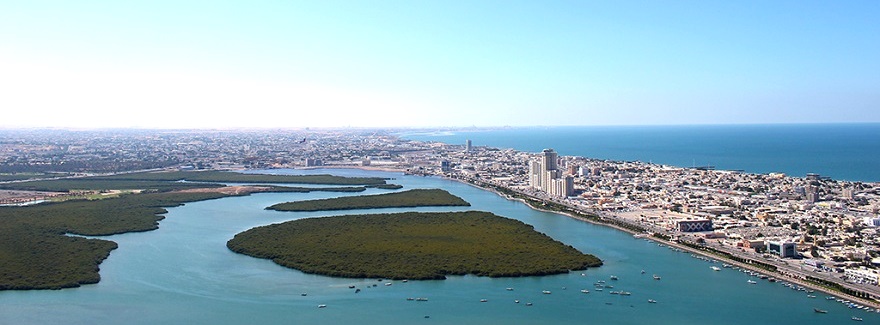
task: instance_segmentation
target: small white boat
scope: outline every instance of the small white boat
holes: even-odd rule
[[[515,300],[514,302],[518,304],[519,302],[520,304],[520,300]]]
[[[481,300],[479,301],[484,303],[488,301],[487,299],[479,299]]]
[[[756,284],[757,282],[752,280],[748,280],[746,281],[750,284]]]
[[[513,288],[509,287],[505,289],[508,291],[513,291]]]
[[[543,294],[551,294],[551,291],[547,290],[543,290],[542,293]]]
[[[851,319],[854,321],[863,321],[863,319],[858,317],[853,316]]]
[[[622,291],[621,290],[620,295],[627,296],[631,295],[631,293],[626,291]]]
[[[721,269],[719,267],[715,266],[711,266],[710,268],[715,271],[720,271]]]
[[[655,280],[660,280],[661,278],[661,277],[655,274],[653,276],[654,281]]]
[[[618,277],[615,275],[611,275],[610,278],[612,280],[618,280]]]
[[[316,307],[321,308],[325,308],[328,306],[324,304],[320,304]]]
[[[653,299],[648,299],[648,303],[657,303],[657,301]]]
[[[581,289],[583,290],[579,290],[581,291],[579,292],[586,293],[584,294],[589,293],[589,290],[585,289]]]

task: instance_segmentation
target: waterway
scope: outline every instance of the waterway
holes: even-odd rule
[[[120,245],[101,266],[102,282],[80,288],[51,291],[0,291],[0,324],[150,324],[173,323],[204,324],[256,324],[260,323],[321,324],[498,324],[599,323],[628,324],[662,323],[675,324],[741,324],[850,323],[852,315],[863,318],[866,323],[880,323],[880,314],[851,309],[816,292],[817,298],[808,298],[806,293],[748,276],[732,269],[711,270],[713,264],[607,227],[599,226],[556,214],[536,211],[519,202],[507,200],[493,193],[460,183],[433,177],[406,176],[396,173],[354,170],[272,170],[275,174],[331,173],[347,176],[387,176],[407,188],[442,188],[472,203],[468,208],[453,207],[408,209],[354,210],[345,214],[409,211],[433,211],[484,210],[532,224],[536,230],[602,259],[606,265],[582,272],[543,277],[499,278],[457,276],[441,281],[397,281],[336,278],[306,274],[262,260],[230,252],[224,244],[237,233],[256,226],[302,218],[338,214],[323,212],[283,212],[263,210],[274,203],[365,193],[264,193],[192,203],[169,209],[158,230],[104,237]],[[594,285],[600,279],[615,287],[596,292]],[[631,296],[612,295],[609,291],[631,291]],[[366,194],[382,193],[386,190],[370,189]],[[828,310],[827,314],[814,313],[814,308]],[[428,301],[407,301],[411,298],[425,297]],[[620,280],[609,280],[615,274]],[[758,284],[746,283],[751,278]]]

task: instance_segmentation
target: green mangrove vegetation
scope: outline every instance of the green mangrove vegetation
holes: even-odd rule
[[[471,206],[468,202],[441,189],[413,189],[408,191],[371,195],[344,197],[281,203],[273,205],[265,209],[281,211],[320,211],[333,210],[410,207],[433,206]]]
[[[100,191],[109,190],[124,190],[141,189],[159,191],[170,191],[200,188],[222,187],[224,183],[263,183],[276,184],[283,183],[337,185],[359,185],[357,190],[353,188],[329,189],[311,189],[310,191],[363,191],[366,186],[389,189],[399,188],[399,185],[387,184],[383,178],[346,177],[329,175],[286,175],[246,174],[233,172],[215,171],[163,171],[161,172],[147,172],[101,176],[47,180],[38,180],[4,184],[0,184],[0,189],[60,192],[75,190]]]
[[[243,173],[224,171],[163,171],[161,172],[147,172],[95,177],[97,179],[148,181],[179,181],[184,180],[192,182],[250,183],[284,183],[307,184],[344,185],[377,185],[386,184],[386,179],[374,177],[345,177],[326,174],[316,175],[280,175]]]
[[[20,207],[0,207],[0,286],[0,290],[20,289],[59,289],[99,282],[98,266],[117,245],[113,241],[66,236],[72,234],[95,236],[156,229],[165,207],[176,206],[188,202],[218,198],[228,195],[218,193],[151,193],[147,194],[130,194],[108,199],[90,201],[80,200]]]
[[[234,252],[256,257],[270,259],[280,265],[311,273],[342,277],[408,279],[444,279],[446,275],[462,275],[469,274],[494,277],[511,277],[555,274],[602,265],[601,260],[535,231],[533,227],[519,221],[498,216],[488,212],[470,211],[464,212],[425,213],[411,212],[392,214],[354,215],[302,219],[254,228],[238,234],[226,244]]]
[[[170,191],[199,188],[223,187],[223,184],[209,183],[184,182],[166,181],[138,180],[120,180],[106,179],[84,178],[73,178],[69,179],[43,180],[3,184],[0,184],[0,188],[14,190],[62,192],[81,190],[93,191],[141,189],[161,191]]]

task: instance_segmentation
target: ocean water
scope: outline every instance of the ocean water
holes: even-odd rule
[[[337,213],[264,211],[265,207],[279,202],[361,194],[319,193],[265,193],[191,203],[170,209],[156,231],[108,236],[120,245],[101,266],[102,281],[98,284],[56,291],[0,291],[0,324],[517,324],[585,323],[608,324],[808,324],[850,324],[852,315],[862,317],[866,323],[880,324],[880,314],[850,309],[817,293],[817,298],[728,269],[716,272],[709,269],[713,264],[607,227],[598,226],[559,215],[532,210],[523,204],[468,185],[438,178],[353,170],[273,170],[277,173],[332,173],[341,175],[392,177],[406,188],[442,188],[472,203],[471,207],[418,208],[422,211],[455,211],[468,209],[489,211],[533,225],[536,230],[602,259],[606,265],[585,271],[545,277],[499,278],[460,276],[441,281],[394,281],[390,287],[375,279],[347,279],[305,274],[276,265],[270,261],[232,253],[224,245],[235,234],[255,226]],[[403,211],[414,209],[352,210],[344,214]],[[615,287],[596,292],[593,284],[600,279]],[[610,290],[630,291],[632,296],[609,295]],[[407,297],[427,297],[427,302],[406,301]],[[812,308],[826,309],[828,314],[816,314]],[[354,285],[363,290],[358,294],[347,286]],[[661,281],[653,280],[651,274],[661,275]],[[758,284],[747,284],[747,279],[756,279]],[[367,194],[385,192],[372,188]],[[611,274],[620,277],[616,282],[609,279]]]
[[[708,165],[727,170],[741,170],[752,173],[782,172],[795,177],[803,177],[808,173],[817,173],[838,180],[880,182],[880,124],[785,124],[781,125],[713,125],[691,126],[621,126],[512,128],[400,134],[403,138],[424,141],[436,141],[453,144],[463,144],[469,138],[475,146],[487,146],[539,153],[543,148],[554,148],[559,154],[620,161],[638,161],[687,167]]]

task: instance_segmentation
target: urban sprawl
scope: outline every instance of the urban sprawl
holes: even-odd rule
[[[867,293],[866,298],[879,297],[880,242],[877,238],[880,221],[880,184],[834,180],[820,175],[751,174],[745,172],[676,167],[649,163],[613,161],[560,155],[552,149],[532,152],[472,145],[470,141],[460,144],[411,141],[400,138],[394,130],[347,129],[343,130],[305,130],[172,131],[164,130],[4,130],[0,131],[0,177],[30,173],[48,173],[54,177],[68,177],[158,169],[245,169],[347,167],[386,169],[419,175],[447,177],[490,188],[499,188],[537,201],[560,206],[638,229],[673,242],[704,246],[744,260],[754,260],[773,265],[778,272],[794,278],[824,280]],[[0,204],[20,204],[66,193],[35,193],[24,191],[0,191]]]

